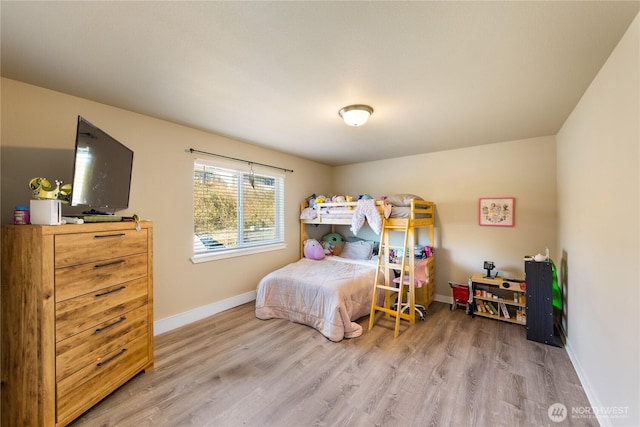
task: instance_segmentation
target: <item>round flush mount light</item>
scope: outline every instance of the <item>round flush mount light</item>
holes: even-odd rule
[[[373,108],[367,105],[357,104],[344,107],[339,112],[339,114],[343,119],[346,124],[350,126],[360,126],[366,123],[370,116],[373,112]]]

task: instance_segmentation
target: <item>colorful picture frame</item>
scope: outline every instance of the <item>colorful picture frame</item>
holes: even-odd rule
[[[480,226],[496,226],[511,227],[515,226],[515,197],[495,197],[493,198],[480,198],[479,201],[478,213]]]

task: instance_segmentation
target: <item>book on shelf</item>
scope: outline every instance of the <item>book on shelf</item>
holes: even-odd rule
[[[484,301],[480,301],[481,307],[483,313],[490,313],[488,308]]]
[[[490,313],[493,315],[498,315],[498,312],[495,307],[491,302],[487,301],[486,300],[485,305]]]
[[[482,311],[486,313],[489,312],[489,311],[484,302],[485,301],[481,301],[482,307]]]
[[[510,315],[507,308],[505,303],[501,302],[499,304],[500,308],[502,311],[505,318],[508,319],[510,318]]]

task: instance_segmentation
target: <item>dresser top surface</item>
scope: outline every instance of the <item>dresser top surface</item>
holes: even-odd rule
[[[27,231],[27,230],[44,235],[61,234],[68,234],[90,232],[121,230],[132,230],[136,228],[136,223],[132,221],[122,221],[120,222],[109,222],[95,223],[75,224],[53,225],[15,225],[7,224],[2,226],[3,229],[14,229],[14,231],[22,230]],[[141,229],[152,229],[154,224],[150,221],[139,221]]]

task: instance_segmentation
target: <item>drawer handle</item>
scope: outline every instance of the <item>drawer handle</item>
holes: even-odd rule
[[[124,354],[127,350],[126,348],[123,348],[119,353],[105,360],[100,362],[95,366],[100,367],[101,367],[109,363],[115,359],[119,357]]]
[[[107,238],[117,238],[122,237],[126,235],[125,233],[120,233],[116,234],[100,235],[94,235],[95,240],[96,239]]]
[[[118,260],[116,261],[107,263],[93,266],[95,269],[112,266],[120,264],[125,263],[125,260]]]
[[[118,288],[107,291],[103,293],[97,294],[95,294],[96,299],[97,298],[106,296],[113,293],[118,292],[127,288],[125,287],[127,286],[123,285]]]
[[[98,333],[110,328],[126,320],[126,317],[122,316],[121,318],[114,322],[105,326],[95,329],[95,333]]]

